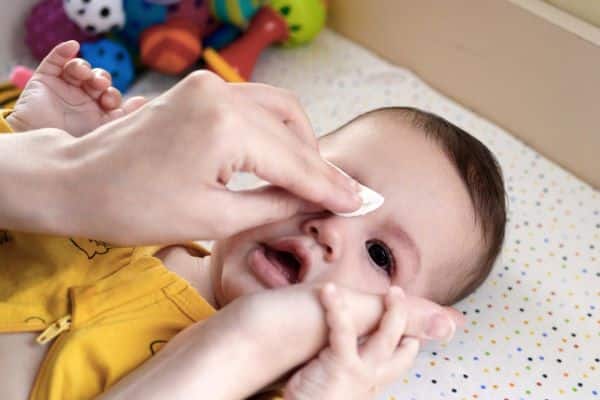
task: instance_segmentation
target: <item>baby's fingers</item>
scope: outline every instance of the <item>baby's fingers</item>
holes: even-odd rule
[[[401,288],[397,287],[392,287],[385,298],[385,304],[386,310],[380,321],[377,331],[373,333],[362,347],[360,353],[363,360],[373,365],[384,362],[390,358],[396,349],[407,327],[407,323],[408,313],[404,302],[405,296]]]
[[[108,111],[116,109],[121,106],[122,98],[121,94],[118,89],[113,87],[109,87],[101,96],[99,100],[99,104],[104,110]]]
[[[336,288],[334,284],[327,284],[322,291],[321,300],[326,312],[326,319],[329,329],[329,345],[334,354],[341,359],[350,362],[358,361],[357,333],[349,311],[341,293]]]
[[[111,86],[112,82],[112,78],[110,74],[106,71],[100,68],[94,68],[92,71],[92,75],[89,79],[84,82],[82,87],[87,94],[94,100],[98,100],[103,93]]]
[[[408,370],[412,367],[419,352],[420,346],[419,338],[404,336],[399,345],[390,359],[378,367],[378,375],[377,379],[379,384],[386,385],[396,380],[405,375]]]
[[[77,87],[81,86],[82,82],[87,80],[91,78],[93,74],[90,64],[86,61],[80,58],[76,58],[68,61],[65,65],[62,74],[63,79],[70,84]]]

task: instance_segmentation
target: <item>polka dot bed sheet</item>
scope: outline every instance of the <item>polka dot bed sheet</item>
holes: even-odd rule
[[[423,348],[412,370],[385,391],[382,400],[493,399],[527,400],[600,399],[600,212],[600,193],[543,157],[505,131],[438,93],[409,71],[389,64],[362,48],[330,31],[324,31],[311,46],[295,49],[271,49],[264,54],[257,66],[255,80],[291,89],[298,94],[318,133],[327,132],[362,112],[382,106],[409,105],[437,113],[476,136],[494,151],[504,171],[509,205],[509,220],[504,248],[488,279],[481,288],[455,306],[467,316],[467,324],[448,345],[430,343]]]

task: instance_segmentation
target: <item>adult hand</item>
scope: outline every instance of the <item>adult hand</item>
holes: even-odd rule
[[[65,191],[71,195],[63,200],[68,206],[66,213],[56,216],[69,227],[58,233],[91,237],[123,244],[162,243],[193,239],[217,239],[257,225],[285,218],[304,210],[327,209],[340,212],[355,210],[360,205],[355,182],[337,172],[320,157],[315,137],[308,120],[297,100],[286,91],[261,84],[228,84],[210,72],[194,72],[168,91],[133,113],[99,128],[84,137],[71,140],[63,153],[69,155],[68,165],[76,166],[66,181]],[[229,191],[225,185],[236,171],[250,172],[275,185],[244,192]]]

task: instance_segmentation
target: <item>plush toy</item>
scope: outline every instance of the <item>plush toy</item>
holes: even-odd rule
[[[64,0],[64,7],[66,12],[70,19],[76,23],[81,29],[91,34],[105,33],[111,30],[115,30],[123,28],[125,20],[125,14],[123,8],[123,0]]]
[[[76,40],[80,42],[86,42],[94,40],[95,36],[88,33],[82,30],[73,22],[69,18],[65,12],[62,0],[42,0],[33,7],[26,20],[25,41],[31,52],[34,57],[40,60],[44,58],[49,52],[54,47],[60,43],[69,40]]]
[[[242,37],[219,52],[209,48],[204,51],[204,58],[209,68],[229,81],[238,82],[249,80],[259,55],[268,46],[274,43],[278,43],[290,46],[302,44],[312,40],[322,28],[325,22],[326,12],[325,3],[321,0],[272,0],[270,5],[265,6],[253,17],[247,30]]]

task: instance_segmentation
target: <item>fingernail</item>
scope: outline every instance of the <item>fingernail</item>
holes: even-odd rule
[[[359,193],[361,189],[361,187],[359,183],[354,179],[350,177],[349,178],[349,183],[351,188],[354,192]]]
[[[360,185],[355,179],[350,176],[344,171],[339,167],[334,164],[328,160],[324,160],[346,178],[346,180],[347,186],[350,192],[354,192],[357,193],[361,191]]]
[[[449,317],[442,313],[437,313],[430,319],[428,327],[426,331],[427,336],[432,339],[441,339],[446,342],[450,341],[454,335],[455,330],[455,326],[454,322]]]

